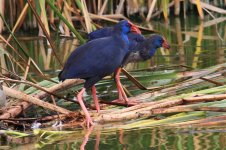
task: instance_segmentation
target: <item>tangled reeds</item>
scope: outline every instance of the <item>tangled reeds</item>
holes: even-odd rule
[[[184,112],[193,112],[200,111],[205,112],[209,111],[218,112],[225,112],[225,108],[219,107],[218,103],[214,103],[214,101],[220,101],[222,106],[226,97],[224,87],[225,78],[224,78],[226,63],[197,72],[191,71],[183,75],[176,73],[176,76],[172,76],[177,82],[173,83],[157,88],[147,88],[145,93],[130,98],[130,107],[122,109],[112,109],[103,110],[99,115],[92,111],[92,115],[96,123],[118,122],[150,117],[154,117],[157,115],[172,114]],[[64,90],[76,84],[81,84],[83,80],[69,80],[58,84],[54,83],[50,88],[40,87],[40,85],[36,85],[22,92],[17,91],[4,86],[3,87],[6,96],[22,100],[17,102],[18,106],[11,106],[11,108],[7,108],[0,116],[0,118],[3,122],[16,117],[22,112],[26,113],[27,108],[33,104],[59,113],[67,117],[65,118],[62,116],[57,119],[63,120],[66,126],[82,123],[82,113],[70,111],[64,108],[57,106],[55,102],[51,103],[42,101],[40,99],[44,100],[50,95],[57,96],[60,90]],[[111,105],[121,106],[121,102],[114,101],[111,103],[102,104],[103,109]],[[2,78],[0,79],[6,82],[18,82],[15,80]],[[27,124],[31,123],[29,118],[23,118],[22,122]],[[193,86],[196,92],[184,92],[187,90],[191,89]],[[202,88],[208,86],[208,89],[202,90],[195,89],[196,87]],[[30,83],[23,82],[17,81],[21,84],[28,84]],[[68,100],[61,96],[60,99]],[[72,99],[70,103],[76,103]],[[180,79],[187,77],[184,81]],[[155,99],[161,99],[157,101],[152,101]],[[89,105],[90,110],[94,108]],[[48,116],[54,120],[55,117]],[[18,124],[20,119],[16,119]],[[147,120],[144,125],[148,125]],[[71,123],[72,119],[76,122]],[[42,81],[45,82],[50,83],[50,81]],[[182,121],[186,123],[186,119]],[[177,94],[182,92],[183,94]],[[32,122],[36,120],[34,118]]]
[[[69,36],[71,31],[81,42],[85,42],[84,41],[80,34],[76,31],[82,29],[75,25],[75,20],[79,21],[83,29],[88,33],[100,26],[95,23],[95,20],[100,20],[115,21],[118,19],[125,18],[135,14],[140,14],[140,18],[149,22],[153,18],[158,16],[162,14],[166,22],[168,22],[168,15],[178,15],[182,14],[186,15],[193,7],[193,5],[196,5],[197,9],[200,19],[204,19],[205,14],[202,10],[216,12],[222,14],[226,14],[226,11],[219,7],[224,7],[226,5],[224,0],[221,0],[213,3],[209,2],[202,2],[199,0],[190,0],[189,2],[182,0],[164,0],[158,1],[154,0],[142,1],[134,0],[136,1],[123,0],[119,0],[115,1],[111,0],[100,0],[96,1],[88,0],[63,1],[59,0],[54,1],[46,0],[36,1],[32,0],[22,1],[7,1],[3,0],[0,9],[0,13],[7,21],[12,28],[13,26],[13,33],[21,28],[25,29],[38,27],[39,31],[39,36],[42,36],[46,30],[45,36],[47,36],[46,33],[50,34],[50,30],[60,31],[62,35]],[[4,29],[4,23],[2,19],[0,19],[0,34]],[[174,13],[170,13],[170,9],[174,9]],[[37,20],[37,15],[41,18]],[[223,4],[224,6],[219,6]]]

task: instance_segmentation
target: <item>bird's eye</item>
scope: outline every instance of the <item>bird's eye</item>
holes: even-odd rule
[[[128,27],[132,26],[128,23],[125,25]]]

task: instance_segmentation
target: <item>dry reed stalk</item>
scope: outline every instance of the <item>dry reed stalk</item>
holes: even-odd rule
[[[63,82],[58,83],[60,84],[55,85],[48,89],[45,90],[47,90],[51,93],[55,93],[59,91],[66,90],[68,88],[72,87],[74,85],[80,84],[84,82],[84,80],[80,79],[71,79],[69,80],[70,79],[66,80]],[[42,99],[48,96],[49,94],[46,92],[43,91],[39,93],[35,96],[37,97],[41,99]]]
[[[58,119],[59,120],[63,120],[69,117],[68,115],[62,114],[58,114],[60,115],[55,115],[47,116],[40,118],[35,118],[35,120],[38,120],[40,122],[44,122],[53,120]],[[70,114],[70,117],[76,118],[76,116],[77,116],[81,113],[77,112],[72,112],[74,113]]]
[[[160,101],[139,104],[135,106],[121,110],[118,110],[111,112],[103,114],[93,119],[97,122],[113,122],[125,120],[134,119],[138,118],[149,117],[156,114],[173,113],[179,112],[200,111],[212,111],[225,112],[226,108],[208,107],[196,106],[192,106],[186,105],[188,106],[179,106],[173,107],[171,106],[180,105],[184,103],[205,102],[216,101],[226,99],[226,94],[221,94],[217,95],[207,95],[198,97],[194,97],[179,99],[169,100],[165,99]],[[171,107],[173,108],[164,108],[166,107]]]
[[[24,101],[40,106],[44,108],[47,108],[53,111],[54,111],[64,114],[68,115],[73,112],[66,109],[60,107],[43,101],[39,99],[32,96],[26,94],[22,92],[9,88],[5,86],[3,86],[4,94],[5,92],[6,96],[8,96]],[[1,120],[1,116],[0,118]]]
[[[66,7],[64,7],[62,15],[65,17],[70,24],[72,27],[73,25],[71,17],[71,12],[68,10],[69,4],[68,5],[66,1],[64,2]],[[69,37],[70,35],[70,31],[67,25],[65,24],[63,24],[64,31],[64,35]]]
[[[196,97],[184,98],[183,97],[184,102],[188,103],[192,103],[197,102],[195,103],[200,102],[205,102],[216,101],[226,99],[226,94],[219,94],[217,95],[208,95]]]
[[[92,20],[93,19],[100,19],[116,23],[118,22],[118,20],[114,20],[116,19],[123,19],[130,20],[124,16],[120,14],[114,15],[102,15],[100,16],[95,14],[89,13]],[[158,31],[149,29],[145,27],[141,26],[140,26],[136,24],[136,26],[140,28],[141,29],[152,32],[158,33]],[[112,19],[113,17],[114,19]]]
[[[200,1],[201,0],[196,0],[196,4],[200,18],[202,21],[204,18],[204,16],[202,8]]]
[[[31,58],[29,58],[26,66],[24,74],[23,79],[26,80],[29,70],[31,62]]]
[[[51,58],[51,49],[48,48],[48,49],[46,53],[46,49],[44,45],[45,40],[41,40],[37,42],[39,42],[40,51],[40,55],[42,56],[44,67],[45,70],[49,69],[50,61],[48,63],[48,56],[49,54]]]
[[[200,6],[209,10],[222,14],[226,14],[226,10],[224,9],[219,8],[206,3],[202,2],[199,0],[200,2]],[[196,4],[198,2],[195,0],[191,0],[189,1],[193,4]]]
[[[126,0],[120,0],[120,2],[116,10],[115,14],[120,14],[122,12],[125,1]]]
[[[223,86],[225,84],[223,83],[222,83],[209,79],[202,77],[199,78],[201,79],[208,82],[212,83],[218,86]]]
[[[98,15],[102,15],[104,12],[106,8],[108,0],[105,0],[101,8],[98,12]]]
[[[116,23],[119,21],[114,19],[127,19],[128,20],[126,17],[120,14],[106,15],[98,15],[90,13],[89,14],[92,20],[93,19],[101,19],[112,22]]]
[[[19,104],[19,105],[12,107],[1,115],[0,116],[1,120],[2,119],[14,118],[15,117],[25,110],[30,106],[31,106],[31,103],[29,103],[24,101]],[[81,80],[76,80],[77,79],[73,80],[66,80],[65,82],[57,84],[57,85],[50,87],[52,88],[45,89],[52,93],[56,92],[57,91],[63,90],[76,84],[78,84],[82,82]],[[44,92],[41,92],[34,96],[35,98],[42,99],[48,96],[48,93]]]
[[[119,21],[103,16],[105,15],[98,15],[90,13],[89,14],[92,19],[100,19],[112,22],[116,23]]]
[[[139,109],[141,109],[152,105],[156,105],[162,103],[162,101],[158,101],[154,102],[147,102],[132,106],[132,107],[127,108],[118,110],[113,113],[117,114],[115,113],[119,114],[128,112],[135,111]],[[110,111],[109,115],[111,113]]]
[[[179,15],[180,11],[180,0],[174,0],[174,13],[177,17]]]
[[[159,15],[163,12],[163,8],[160,8],[156,13],[151,16],[151,18],[153,18]],[[173,1],[169,3],[168,8],[172,7],[173,5],[174,7],[174,1]],[[179,0],[182,1],[184,0]]]
[[[89,34],[92,30],[92,26],[91,21],[88,10],[86,4],[85,0],[81,0],[82,6],[82,10],[85,21],[87,33],[88,32]]]
[[[26,15],[28,8],[28,4],[27,2],[23,9],[18,18],[12,30],[12,33],[14,33],[22,24],[26,16]],[[7,39],[8,42],[11,38],[12,36],[12,35],[11,33]]]
[[[192,68],[197,68],[198,64],[199,57],[201,53],[202,48],[201,47],[201,43],[203,39],[203,33],[204,27],[203,26],[203,22],[200,22],[200,24],[198,32],[198,37],[196,43],[196,47],[195,54],[193,58],[192,64]],[[201,15],[200,18],[202,19],[204,18],[201,18]]]
[[[0,80],[9,82],[16,83],[26,84],[31,86],[37,89],[47,93],[50,95],[63,99],[65,99],[65,100],[73,102],[78,103],[78,102],[71,99],[65,98],[62,96],[60,96],[54,93],[52,93],[44,88],[40,86],[37,84],[35,84],[31,82],[24,80],[25,81],[11,79],[9,78],[0,78]]]
[[[139,12],[141,6],[140,5],[140,1],[136,0],[127,0],[127,13],[128,15]]]
[[[164,114],[174,113],[187,112],[202,111],[207,111],[222,112],[226,112],[226,108],[216,107],[211,107],[195,106],[188,106],[184,105],[186,106],[179,106],[168,108],[161,108],[153,109],[152,111],[153,115]]]
[[[91,1],[94,2],[92,4],[93,8],[92,6],[93,10],[93,11],[96,15],[97,13],[97,4],[96,3],[98,2],[95,1]]]
[[[27,76],[29,72],[31,62],[31,58],[29,58],[27,63],[26,66],[24,73],[23,80],[26,80],[27,78]],[[21,83],[19,87],[20,91],[22,88],[23,90],[25,85]]]
[[[168,19],[169,11],[168,13],[169,9],[169,1],[167,0],[162,0],[161,3],[162,1],[162,5],[161,5],[163,9],[163,14],[165,22],[168,23]],[[168,50],[167,49],[167,51],[168,51]]]
[[[154,109],[159,108],[169,107],[182,104],[183,102],[183,100],[181,99],[177,100],[167,101],[160,103],[154,104],[154,105],[139,109],[123,113],[118,114],[117,111],[110,114],[105,114],[101,115],[94,119],[95,122],[115,122],[125,120],[129,120],[144,117],[148,117],[152,115],[152,112],[150,112]],[[144,111],[149,113],[142,114],[139,112],[144,112]]]
[[[156,4],[157,0],[153,0],[149,9],[148,14],[146,20],[146,21],[150,21],[150,20],[152,16],[153,11]]]
[[[0,8],[0,15],[1,13],[3,17],[4,15],[5,6],[4,8],[5,5],[5,0],[0,0],[0,5],[1,3]],[[1,34],[4,28],[4,23],[2,19],[0,17],[0,32]]]
[[[220,18],[215,18],[215,19],[204,22],[203,28],[204,26],[204,28],[212,26],[222,22],[226,21],[226,17],[218,17]],[[198,26],[194,28],[194,30],[198,30],[199,26]]]
[[[45,4],[45,0],[39,0],[39,2],[41,10],[40,18],[43,24],[45,29],[48,34],[49,36],[50,34],[50,30],[49,29],[48,20],[46,14]],[[29,0],[27,1],[29,2],[30,1],[30,3],[34,0]],[[42,26],[41,28],[38,29],[42,29],[43,30]],[[40,35],[38,36],[42,36],[44,35]],[[38,24],[39,26],[41,25],[39,24]],[[42,31],[44,32],[46,31]]]

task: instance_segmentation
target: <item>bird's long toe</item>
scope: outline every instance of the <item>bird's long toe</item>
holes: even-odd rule
[[[90,126],[94,126],[94,124],[91,118],[92,117],[88,117],[87,119],[86,117],[86,124],[87,128],[92,127]]]

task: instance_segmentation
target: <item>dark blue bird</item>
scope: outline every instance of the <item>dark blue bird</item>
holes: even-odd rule
[[[128,99],[122,87],[119,76],[121,71],[121,67],[122,67],[128,63],[132,62],[143,61],[150,59],[155,53],[158,48],[162,47],[167,49],[171,48],[170,47],[168,43],[165,39],[165,38],[160,35],[156,34],[153,34],[148,37],[149,38],[144,38],[144,36],[140,34],[134,33],[130,33],[128,34],[129,44],[129,52],[125,57],[121,65],[117,70],[115,73],[115,75],[116,83],[119,95],[119,99],[121,100],[123,99],[128,102]],[[88,36],[90,41],[103,37],[111,36],[112,33],[113,35],[113,28],[111,27],[107,27],[91,32]]]
[[[118,68],[119,68],[122,63],[124,58],[128,52],[129,46],[129,40],[127,34],[131,31],[136,31],[138,28],[128,21],[124,20],[121,21],[113,27],[113,34],[110,36],[97,39],[91,41],[79,47],[72,52],[65,64],[63,69],[59,75],[59,80],[63,81],[63,80],[76,78],[80,78],[85,80],[84,87],[77,95],[77,99],[86,117],[86,122],[88,127],[93,124],[90,116],[83,102],[82,97],[86,89],[92,88],[92,93],[94,101],[97,111],[100,111],[98,100],[96,93],[95,83],[96,83],[104,77],[111,74]]]

